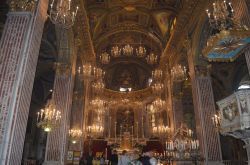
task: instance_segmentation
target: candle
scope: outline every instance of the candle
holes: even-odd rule
[[[76,16],[79,8],[79,7],[77,5],[75,14]]]
[[[69,7],[69,11],[70,10],[71,4],[71,0],[69,0],[69,5],[68,3]]]
[[[231,1],[230,3],[229,1],[229,5],[231,9],[231,12],[234,12],[232,5]]]
[[[52,2],[50,6],[51,6],[52,9],[54,2],[54,0],[52,0]]]
[[[39,121],[39,117],[40,113],[38,111],[37,116],[37,123]]]

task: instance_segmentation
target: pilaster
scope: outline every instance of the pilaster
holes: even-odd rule
[[[32,91],[40,45],[43,32],[43,28],[47,17],[48,0],[41,0],[33,3],[30,7],[34,10],[30,10],[19,12],[15,11],[9,12],[7,18],[0,43],[0,68],[1,72],[0,77],[0,165],[14,165],[21,164],[22,155],[25,136],[27,122]],[[16,5],[13,9],[17,9],[16,1],[11,2]]]

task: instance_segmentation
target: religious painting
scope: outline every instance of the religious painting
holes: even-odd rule
[[[134,112],[132,108],[131,108],[123,107],[125,108],[121,108],[117,110],[117,133],[119,134],[123,134],[124,132],[128,132],[132,133],[132,127],[134,124]]]
[[[160,29],[163,36],[165,36],[168,31],[169,31],[170,23],[170,14],[166,12],[158,12],[160,13],[155,13],[154,16],[157,23]]]

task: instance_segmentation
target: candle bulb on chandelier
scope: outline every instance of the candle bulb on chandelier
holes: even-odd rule
[[[71,0],[69,0],[68,6],[69,6],[68,10],[70,10],[71,4]]]

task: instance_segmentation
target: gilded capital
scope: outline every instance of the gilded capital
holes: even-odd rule
[[[9,3],[10,9],[12,12],[17,11],[28,11],[32,12],[34,11],[37,4],[38,0],[11,0]]]

